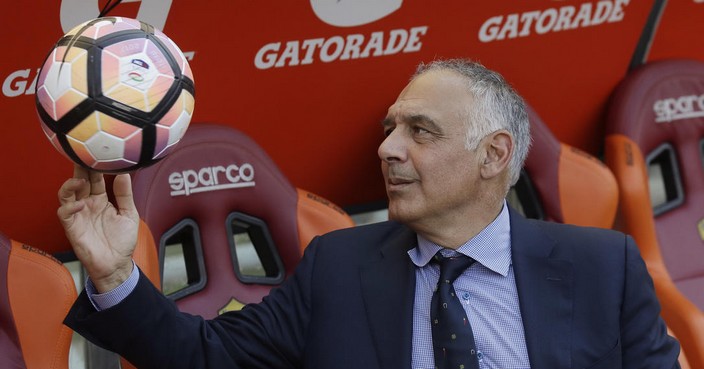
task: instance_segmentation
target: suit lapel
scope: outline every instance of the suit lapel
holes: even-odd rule
[[[514,271],[530,364],[534,368],[571,368],[571,330],[573,294],[572,277],[572,265],[571,261],[551,258],[552,249],[556,246],[556,241],[550,237],[534,223],[511,211],[512,254]]]
[[[363,296],[368,318],[381,368],[411,368],[413,311],[413,307],[415,292],[415,270],[406,251],[416,246],[417,241],[415,233],[406,227],[400,227],[398,232],[384,245],[378,254],[373,256],[372,260],[360,270]]]

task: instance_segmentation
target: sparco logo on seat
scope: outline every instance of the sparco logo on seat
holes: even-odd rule
[[[659,123],[671,122],[673,121],[694,118],[704,117],[704,94],[692,94],[658,100],[653,105],[653,110],[655,114],[655,121]]]
[[[232,164],[225,166],[220,165],[200,168],[199,170],[188,169],[183,171],[170,173],[168,180],[171,190],[170,194],[172,197],[185,195],[186,196],[197,193],[220,190],[255,186],[254,175],[254,168],[250,163],[245,163],[240,165]]]

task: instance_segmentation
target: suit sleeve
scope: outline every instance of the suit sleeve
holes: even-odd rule
[[[201,317],[179,312],[175,304],[169,300],[142,275],[134,291],[119,304],[102,311],[96,311],[83,291],[66,318],[64,323],[89,340],[103,348],[117,353],[140,368],[292,368],[300,366],[304,345],[304,339],[310,317],[310,284],[317,240],[314,240],[307,249],[303,259],[292,276],[278,288],[274,289],[261,303],[248,305],[243,310],[224,314],[212,320],[205,320]]]
[[[633,239],[627,235],[626,240],[626,253],[625,284],[621,317],[621,332],[623,368],[678,368],[679,345],[677,341],[668,335],[666,326],[660,316],[660,306],[655,293],[653,283],[643,260]]]

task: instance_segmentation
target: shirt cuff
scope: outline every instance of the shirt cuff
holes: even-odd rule
[[[133,260],[133,269],[129,277],[122,284],[110,291],[100,294],[90,279],[90,277],[87,278],[85,284],[85,289],[88,297],[95,309],[98,311],[106,310],[118,304],[126,298],[135,288],[139,280],[139,271]]]

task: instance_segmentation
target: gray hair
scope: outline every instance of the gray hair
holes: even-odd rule
[[[467,79],[467,88],[474,99],[472,107],[467,107],[468,129],[466,137],[466,148],[470,150],[476,149],[483,138],[500,129],[505,129],[513,136],[515,144],[513,155],[509,163],[509,185],[513,185],[518,181],[523,165],[531,144],[530,125],[524,100],[505,80],[499,73],[488,69],[479,63],[464,59],[451,59],[447,60],[437,60],[427,64],[421,62],[411,80],[429,71],[445,70],[454,71]]]

